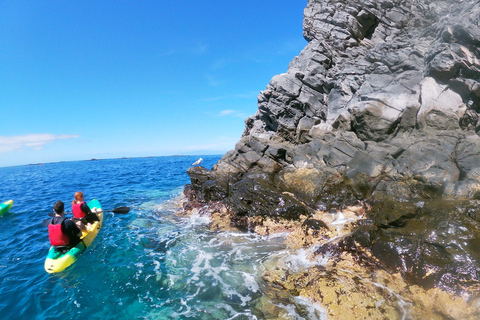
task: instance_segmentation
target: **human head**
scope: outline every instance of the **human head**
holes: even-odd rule
[[[84,197],[83,192],[79,191],[75,193],[74,196],[75,200],[78,201],[83,201],[84,199]]]
[[[61,215],[63,215],[64,211],[64,203],[62,201],[59,201],[55,202],[55,203],[53,207],[55,213]]]

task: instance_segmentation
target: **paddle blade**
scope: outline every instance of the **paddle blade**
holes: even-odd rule
[[[114,209],[113,208],[112,212],[120,214],[125,214],[129,212],[130,210],[130,208],[128,207],[119,207]]]
[[[51,219],[46,219],[42,221],[42,226],[47,227],[50,223]]]

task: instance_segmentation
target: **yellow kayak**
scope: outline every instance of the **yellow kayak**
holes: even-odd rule
[[[87,204],[94,213],[96,211],[99,221],[96,221],[90,225],[86,225],[87,231],[83,233],[82,240],[78,244],[67,251],[58,251],[52,246],[49,251],[44,264],[45,270],[49,273],[61,272],[74,263],[87,247],[89,247],[98,234],[103,224],[104,215],[100,204],[98,200],[94,199]]]

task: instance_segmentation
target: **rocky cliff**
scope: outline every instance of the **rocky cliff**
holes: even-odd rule
[[[326,228],[322,223],[314,224],[311,217],[319,212],[338,212],[350,205],[362,205],[366,210],[358,226],[339,247],[347,251],[368,250],[387,270],[400,273],[409,281],[425,288],[441,288],[460,295],[479,284],[480,257],[477,252],[480,242],[478,201],[480,190],[480,0],[453,1],[385,0],[309,0],[304,12],[304,37],[309,43],[290,64],[286,73],[274,76],[264,91],[259,93],[257,113],[245,120],[246,128],[235,149],[225,154],[212,170],[195,166],[188,170],[192,184],[185,189],[190,200],[186,209],[206,204],[223,204],[232,224],[253,230],[267,220],[310,221],[307,227]]]

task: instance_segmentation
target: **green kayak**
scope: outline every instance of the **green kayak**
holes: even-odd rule
[[[13,204],[13,200],[9,200],[0,204],[0,216],[8,212],[11,208]]]

